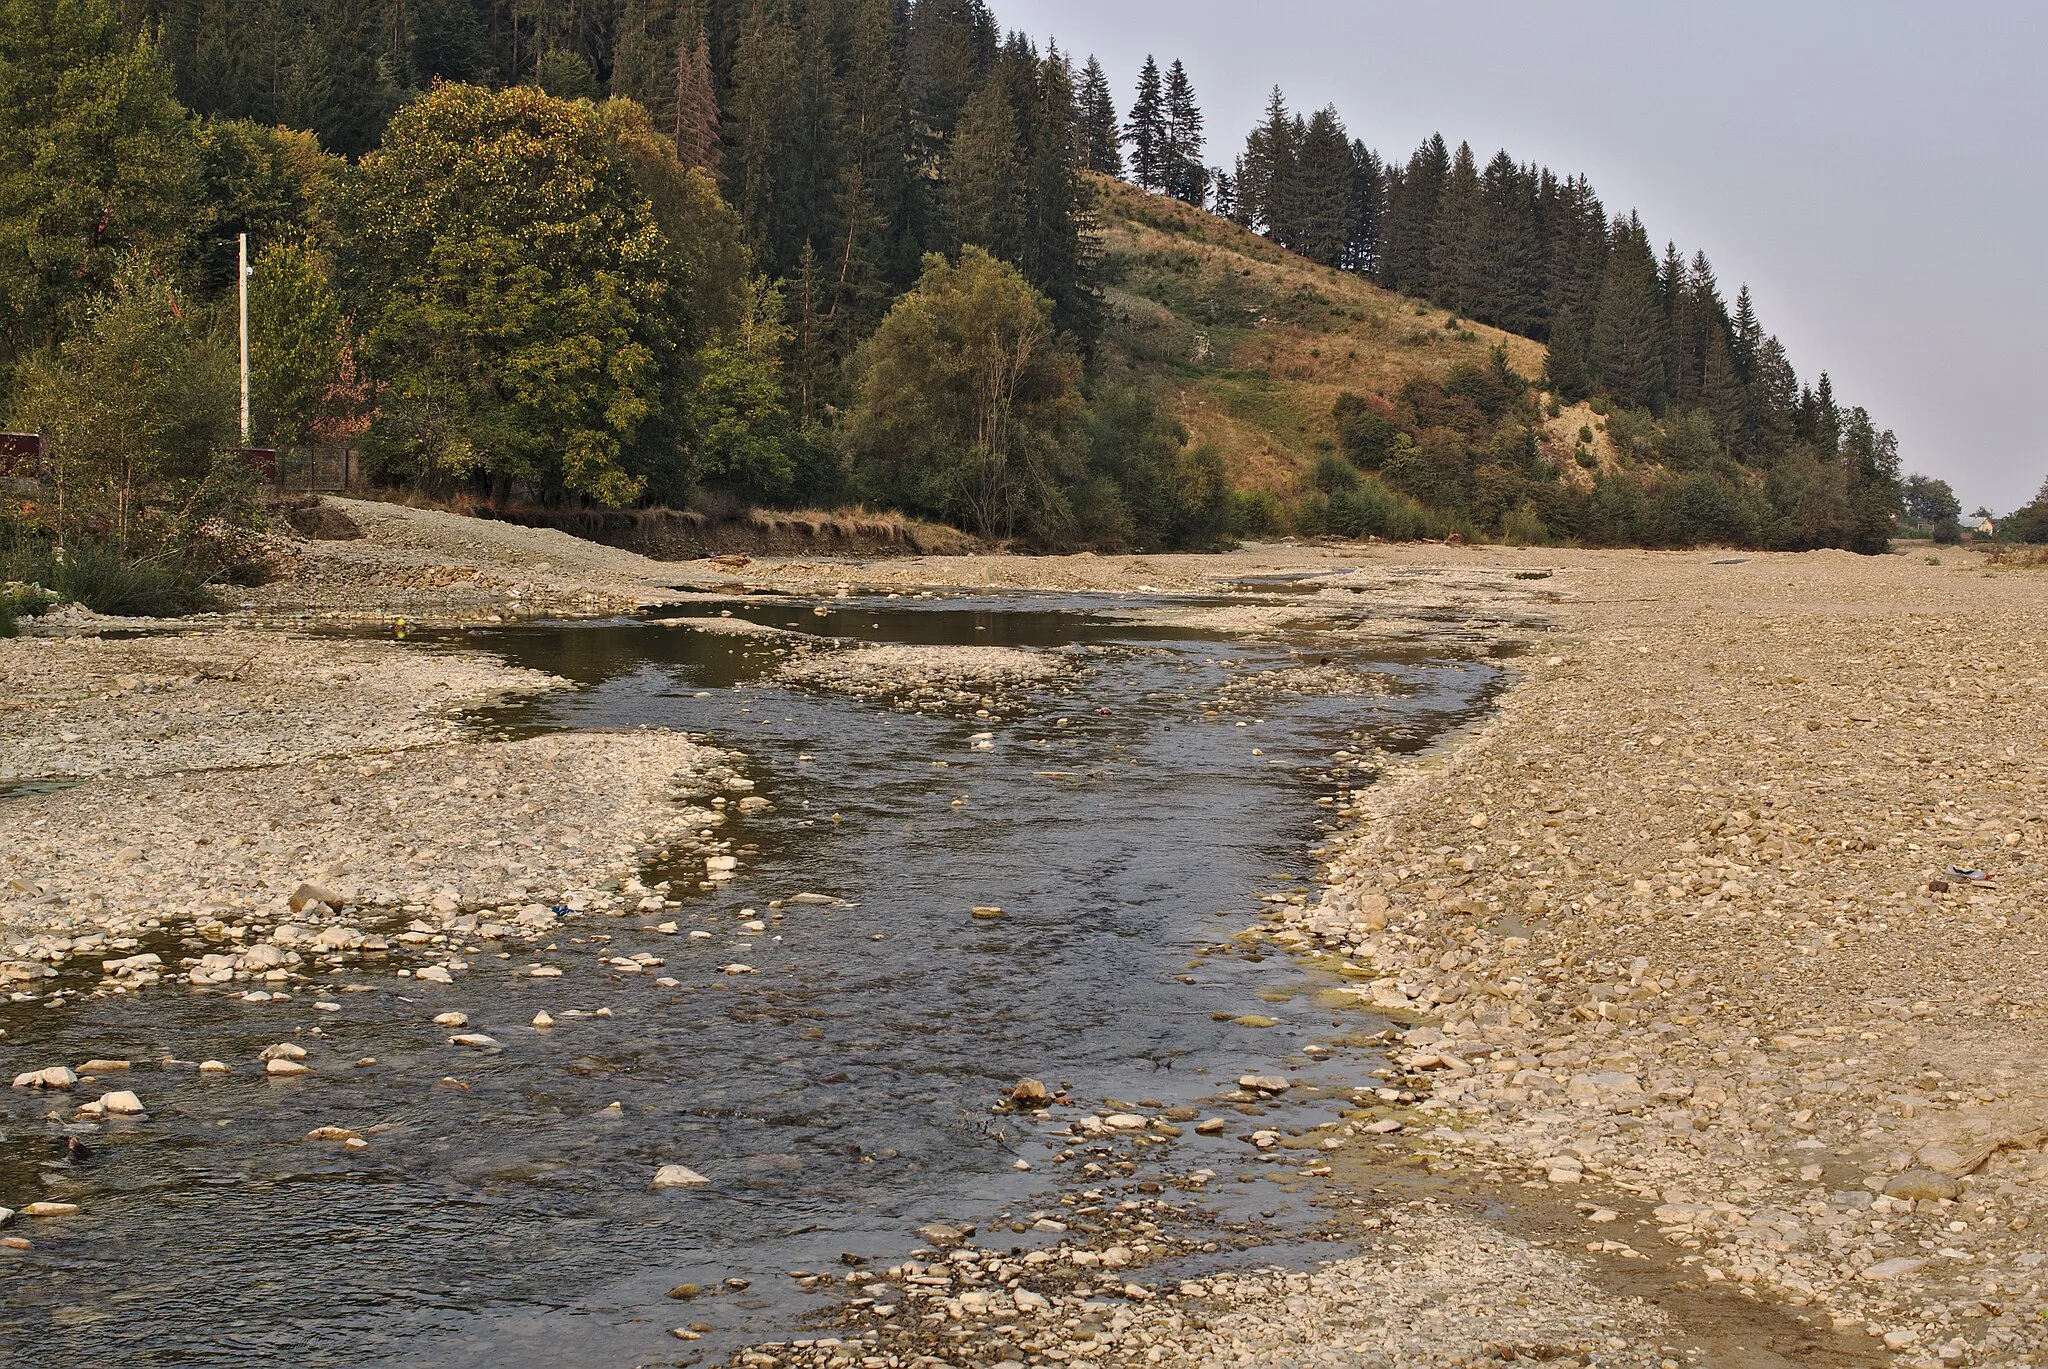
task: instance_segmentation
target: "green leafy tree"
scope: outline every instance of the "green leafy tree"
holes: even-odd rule
[[[1948,482],[1916,473],[1907,476],[1901,487],[1901,507],[1904,518],[1915,525],[1927,527],[1960,521],[1962,507]]]
[[[700,483],[748,501],[778,502],[795,489],[797,445],[780,375],[782,352],[790,340],[779,292],[764,281],[749,292],[746,310],[738,328],[703,352],[703,374],[689,404],[695,472]]]
[[[433,485],[478,476],[504,491],[516,479],[543,497],[576,495],[615,505],[630,502],[643,488],[644,441],[661,436],[660,416],[677,399],[685,328],[675,255],[603,111],[525,87],[497,91],[444,83],[399,113],[379,150],[365,158],[346,183],[338,217],[352,252],[346,297],[361,303],[373,368],[387,386],[373,438],[394,465]]]
[[[2048,481],[2044,481],[2043,486],[2032,501],[2014,512],[1998,526],[1999,535],[2006,540],[2030,544],[2048,543]]]
[[[0,0],[0,364],[66,336],[81,304],[106,288],[132,251],[174,255],[186,241],[195,169],[194,126],[174,97],[170,73],[147,38],[129,39],[106,0]]]
[[[250,361],[253,422],[256,433],[279,447],[305,442],[330,412],[343,371],[347,345],[344,316],[331,280],[332,266],[325,253],[304,238],[269,243],[256,259],[250,283]]]
[[[132,256],[122,261],[108,289],[87,307],[80,329],[56,349],[35,356],[21,370],[13,420],[48,438],[68,525],[102,535],[124,557],[139,548],[154,549],[173,537],[193,512],[195,496],[214,469],[216,455],[232,440],[236,384],[232,358],[222,337],[192,301],[180,297],[168,273],[144,257]]]
[[[861,354],[857,405],[849,418],[848,443],[863,484],[876,499],[916,512],[957,521],[986,537],[1022,533],[1043,538],[1062,535],[1068,520],[1064,493],[1079,468],[1080,360],[1054,333],[1051,302],[1033,290],[1016,269],[971,246],[956,264],[930,256],[918,286],[896,304]]]

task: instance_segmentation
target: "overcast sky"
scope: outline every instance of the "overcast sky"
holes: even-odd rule
[[[1638,209],[1656,240],[1708,252],[1729,299],[1750,283],[1765,327],[1781,336],[1804,380],[1829,370],[1838,395],[1898,432],[1907,468],[1950,479],[1968,512],[1982,502],[2001,514],[2027,501],[2047,477],[2048,274],[2042,266],[2048,174],[2048,5],[2022,0],[1731,0],[1683,5],[1654,0],[1556,0],[1547,4],[1425,0],[992,0],[1001,22],[1104,62],[1126,108],[1144,56],[1186,61],[1208,119],[1211,164],[1229,165],[1276,82],[1297,110],[1336,104],[1353,135],[1401,159],[1432,131],[1472,143],[1482,165],[1495,149],[1590,178],[1611,212]]]

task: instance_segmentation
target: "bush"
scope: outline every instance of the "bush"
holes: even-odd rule
[[[53,566],[52,585],[60,598],[78,603],[98,613],[120,616],[153,617],[179,616],[211,607],[214,603],[202,577],[180,562],[164,558],[123,559],[111,545],[94,541],[73,540],[65,546],[63,559]]]

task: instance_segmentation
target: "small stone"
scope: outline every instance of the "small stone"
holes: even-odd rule
[[[1017,1107],[1031,1109],[1045,1108],[1051,1101],[1051,1093],[1041,1081],[1034,1079],[1022,1079],[1013,1086],[1009,1095],[1010,1102]]]
[[[555,1025],[555,1019],[544,1010],[537,1013],[530,1024],[537,1029],[548,1029]]]
[[[127,1060],[94,1059],[86,1062],[80,1067],[78,1073],[82,1075],[94,1075],[130,1071],[133,1064]]]
[[[454,981],[450,971],[443,966],[431,965],[415,970],[413,978],[439,984],[450,985]]]
[[[1110,1114],[1102,1119],[1103,1125],[1112,1130],[1141,1130],[1148,1125],[1146,1117],[1133,1114]]]
[[[266,1048],[259,1057],[267,1062],[281,1059],[294,1061],[306,1059],[307,1052],[304,1048],[292,1042],[281,1042]]]
[[[708,1185],[709,1179],[682,1165],[671,1164],[658,1167],[649,1187],[660,1189],[696,1187]]]
[[[1240,1088],[1268,1094],[1284,1093],[1291,1088],[1291,1082],[1282,1077],[1246,1075],[1239,1078],[1238,1083]]]
[[[445,1012],[435,1016],[432,1020],[433,1024],[439,1027],[454,1029],[464,1028],[468,1025],[469,1020],[466,1014],[459,1012]]]
[[[1363,1131],[1368,1134],[1387,1135],[1403,1131],[1404,1124],[1398,1120],[1389,1118],[1374,1122],[1364,1127]]]
[[[316,903],[324,905],[330,910],[341,905],[344,900],[338,894],[323,886],[308,881],[298,886],[289,899],[289,906],[294,913],[303,912],[308,905]]]
[[[22,1215],[37,1218],[59,1217],[77,1214],[81,1209],[76,1203],[40,1201],[27,1204],[20,1211]]]
[[[105,1094],[98,1101],[106,1112],[118,1115],[142,1115],[146,1110],[138,1095],[131,1091],[121,1090]]]
[[[701,1292],[700,1287],[693,1283],[682,1283],[670,1289],[666,1295],[669,1299],[682,1300],[691,1300],[697,1297]]]
[[[494,1038],[484,1033],[465,1033],[449,1037],[449,1044],[482,1050],[498,1049],[501,1044]]]
[[[77,1082],[77,1074],[65,1066],[53,1066],[44,1069],[18,1074],[13,1081],[13,1088],[34,1087],[70,1090]]]
[[[723,967],[722,973],[733,976],[754,974],[758,972],[753,967],[736,962]]]
[[[346,1141],[359,1138],[359,1133],[349,1129],[333,1125],[326,1125],[314,1129],[307,1134],[306,1139],[314,1141]]]
[[[562,969],[553,966],[542,965],[532,967],[526,972],[528,977],[535,978],[558,978],[562,976]]]
[[[1957,1198],[1962,1191],[1960,1183],[1956,1180],[1928,1169],[1912,1169],[1895,1176],[1886,1182],[1883,1191],[1889,1197],[1918,1202]]]
[[[1208,1136],[1221,1134],[1228,1128],[1227,1120],[1219,1118],[1209,1118],[1198,1122],[1194,1128],[1197,1134]]]
[[[1932,1262],[1927,1259],[1908,1257],[1897,1257],[1872,1264],[1863,1270],[1860,1277],[1870,1282],[1887,1282],[1913,1274],[1928,1266]]]
[[[272,1076],[296,1076],[312,1072],[309,1067],[295,1060],[280,1058],[275,1058],[268,1061],[265,1067],[266,1073]]]
[[[1886,1347],[1893,1350],[1904,1350],[1915,1344],[1919,1338],[1917,1330],[1906,1328],[1887,1332],[1881,1337]]]
[[[972,1229],[937,1223],[917,1228],[915,1234],[933,1247],[939,1249],[952,1249],[963,1244]]]
[[[978,920],[999,920],[1005,917],[1006,913],[1002,908],[993,906],[976,906],[971,909],[971,916]]]
[[[197,1068],[199,1073],[206,1074],[223,1074],[231,1072],[230,1067],[222,1061],[209,1059],[200,1063]]]

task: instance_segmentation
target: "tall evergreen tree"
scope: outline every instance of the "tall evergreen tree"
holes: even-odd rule
[[[1390,191],[1381,265],[1381,282],[1396,290],[1417,295],[1431,294],[1431,265],[1438,209],[1450,177],[1451,155],[1441,135],[1434,135],[1415,151]]]
[[[1083,163],[1087,169],[1105,175],[1120,178],[1124,172],[1119,119],[1108,78],[1100,62],[1092,55],[1085,66],[1079,94]]]
[[[1668,394],[1664,364],[1665,342],[1657,260],[1639,220],[1632,216],[1626,220],[1617,219],[1612,230],[1613,241],[1592,335],[1592,354],[1595,373],[1602,388],[1625,406],[1661,411]]]
[[[721,163],[720,117],[713,76],[709,40],[701,16],[693,16],[677,26],[672,118],[669,122],[682,164],[718,175]]]
[[[1351,148],[1353,169],[1347,241],[1343,264],[1345,268],[1366,275],[1375,274],[1378,264],[1384,215],[1385,182],[1381,159],[1361,141],[1355,139]]]
[[[1164,87],[1165,126],[1163,132],[1163,187],[1167,193],[1185,202],[1200,205],[1207,201],[1206,142],[1203,117],[1190,79],[1183,63],[1177,58],[1168,70]]]
[[[1137,94],[1124,134],[1131,147],[1130,170],[1135,183],[1149,191],[1165,189],[1170,150],[1162,77],[1155,58],[1148,55],[1140,76]]]
[[[1292,178],[1296,208],[1286,244],[1313,260],[1332,267],[1342,267],[1350,243],[1355,171],[1350,139],[1334,107],[1325,107],[1310,117],[1303,132]]]
[[[1483,205],[1480,178],[1469,143],[1461,143],[1451,164],[1431,232],[1428,295],[1438,303],[1459,313],[1472,313],[1479,303],[1485,265],[1482,253]]]
[[[1021,266],[1026,238],[1025,172],[1027,163],[1018,128],[1016,94],[1008,88],[1007,73],[1000,72],[971,95],[956,128],[949,178],[954,214],[954,239],[962,245],[978,246],[999,259]]]
[[[1293,194],[1297,148],[1294,133],[1295,122],[1279,86],[1271,91],[1264,121],[1247,138],[1246,149],[1238,163],[1237,184],[1238,220],[1260,230],[1284,242],[1291,233],[1293,216],[1289,197]]]
[[[1539,334],[1544,321],[1545,280],[1537,174],[1534,168],[1521,168],[1503,151],[1496,154],[1481,177],[1479,222],[1476,238],[1477,275],[1469,310],[1482,321],[1527,336]]]

